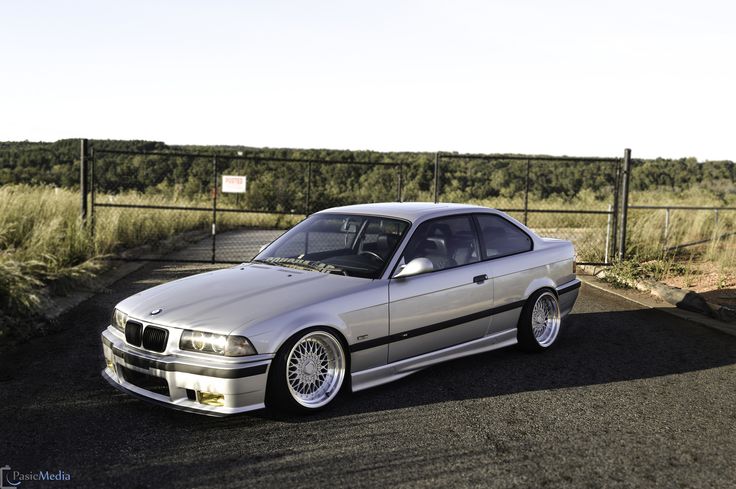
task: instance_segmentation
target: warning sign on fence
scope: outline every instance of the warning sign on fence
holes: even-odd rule
[[[222,175],[222,193],[246,193],[247,176]]]

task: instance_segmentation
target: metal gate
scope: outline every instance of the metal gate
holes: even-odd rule
[[[570,239],[576,246],[578,263],[604,265],[624,256],[630,150],[621,158],[436,153],[433,160],[425,154],[404,154],[394,162],[294,158],[285,151],[283,156],[254,152],[233,155],[158,151],[143,152],[96,149],[88,152],[83,141],[82,158],[82,213],[85,218],[89,191],[91,227],[95,233],[116,238],[122,250],[146,240],[154,244],[166,239],[189,239],[185,252],[157,256],[151,260],[218,263],[239,263],[251,259],[261,247],[312,212],[334,206],[368,202],[413,200],[475,203],[495,207],[516,217],[543,236]],[[222,176],[246,176],[246,193],[223,193]],[[147,259],[140,256],[118,257],[133,260]]]
[[[241,263],[249,260],[266,244],[313,211],[332,206],[366,202],[366,195],[357,190],[367,172],[360,170],[367,167],[374,169],[370,195],[379,201],[400,200],[402,164],[364,161],[340,161],[245,154],[230,155],[174,152],[145,152],[93,149],[90,153],[89,177],[90,223],[94,233],[121,237],[120,248],[126,248],[146,237],[154,244],[165,238],[189,239],[186,250],[152,258],[138,256],[116,257],[125,260],[138,260],[221,263]],[[222,176],[246,176],[246,193],[223,193]],[[338,191],[324,175],[343,174]],[[86,189],[83,169],[83,194]]]

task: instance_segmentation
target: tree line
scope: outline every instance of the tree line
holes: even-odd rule
[[[89,146],[95,149],[95,192],[111,194],[127,191],[161,194],[174,194],[193,199],[209,199],[214,185],[212,157],[105,154],[103,150],[146,152],[218,154],[217,175],[227,174],[248,175],[248,191],[245,196],[221,195],[221,204],[254,209],[303,212],[309,206],[311,210],[354,202],[396,200],[400,181],[403,200],[432,200],[434,193],[435,154],[424,152],[384,152],[317,149],[255,148],[240,146],[174,146],[151,141],[91,140]],[[440,197],[444,201],[466,201],[498,197],[517,199],[528,191],[530,198],[539,199],[554,197],[572,201],[584,190],[602,202],[610,200],[615,184],[618,164],[586,161],[555,161],[535,160],[533,156],[517,159],[495,155],[488,159],[464,158],[441,158],[439,178]],[[78,188],[80,175],[80,145],[78,139],[64,139],[52,143],[36,142],[0,142],[0,185],[20,183]],[[631,189],[676,192],[698,188],[725,201],[736,193],[736,165],[730,161],[698,162],[695,158],[661,159],[635,160],[632,166]]]

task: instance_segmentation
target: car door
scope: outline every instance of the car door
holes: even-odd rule
[[[493,282],[488,277],[487,263],[482,262],[479,241],[472,217],[466,214],[435,219],[421,224],[415,231],[404,249],[399,264],[405,264],[415,258],[427,258],[433,263],[433,272],[402,278],[391,278],[389,285],[389,325],[391,342],[389,346],[389,363],[466,342],[484,336],[490,325],[490,310],[493,300]]]
[[[489,335],[516,328],[523,304],[524,294],[534,277],[528,266],[529,260],[525,254],[533,250],[533,241],[527,233],[513,223],[502,216],[488,213],[475,215],[481,239],[482,255],[489,266],[487,273],[494,283],[494,299],[493,304],[495,312],[492,318]]]

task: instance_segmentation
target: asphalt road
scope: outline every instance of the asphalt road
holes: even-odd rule
[[[99,336],[115,303],[138,290],[197,271],[195,267],[150,264],[60,318],[60,332],[23,345],[18,352],[0,358],[0,464],[25,473],[43,470],[69,473],[71,482],[23,482],[20,487],[320,487],[324,485],[362,487],[526,486],[531,487],[736,487],[736,339],[584,286],[573,314],[567,320],[555,350],[533,356],[512,348],[446,363],[388,385],[344,397],[334,409],[308,418],[289,417],[265,411],[221,419],[170,411],[118,393],[99,376],[103,365]]]

